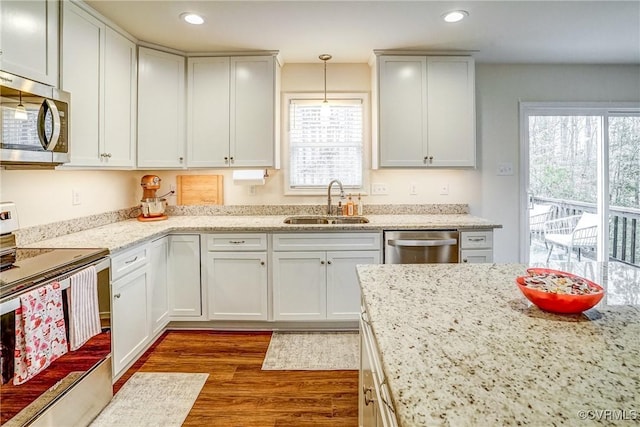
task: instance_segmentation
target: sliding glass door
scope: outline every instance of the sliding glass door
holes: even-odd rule
[[[522,243],[521,258],[522,262],[573,261],[605,261],[612,258],[633,264],[639,263],[637,239],[640,235],[638,231],[640,184],[640,113],[636,106],[616,106],[521,103],[521,138],[523,182],[522,213]]]

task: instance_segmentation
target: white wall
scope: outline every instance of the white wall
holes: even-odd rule
[[[4,202],[13,201],[17,204],[20,227],[24,228],[37,225],[41,225],[131,207],[136,204],[137,192],[140,188],[139,182],[142,172],[101,171],[37,170],[0,170],[0,200]],[[80,197],[80,205],[72,205],[72,191],[77,191]]]
[[[481,215],[504,224],[504,229],[496,231],[495,248],[495,260],[499,262],[518,262],[520,239],[519,230],[519,196],[520,188],[519,165],[519,101],[640,101],[640,65],[500,65],[478,64],[476,70],[478,157],[478,166],[481,172]],[[496,169],[499,162],[511,162],[514,166],[514,176],[496,176]]]

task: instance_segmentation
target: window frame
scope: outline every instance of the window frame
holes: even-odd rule
[[[289,105],[292,100],[317,100],[322,101],[324,98],[324,92],[284,92],[282,102],[282,130],[281,163],[284,181],[283,183],[285,196],[309,196],[326,195],[327,188],[292,188],[290,185],[290,173],[291,173],[289,152],[290,146],[290,110]],[[363,110],[362,185],[358,188],[352,187],[345,189],[345,193],[359,194],[364,195],[368,194],[371,159],[371,111],[369,94],[365,92],[351,92],[347,93],[327,93],[326,97],[328,101],[351,100],[358,99],[362,104]]]

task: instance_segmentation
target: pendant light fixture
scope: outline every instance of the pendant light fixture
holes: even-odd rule
[[[27,120],[28,118],[27,112],[25,108],[22,103],[22,94],[20,90],[19,95],[19,103],[15,110],[14,117],[15,119],[20,120]]]
[[[327,98],[327,85],[326,81],[327,71],[327,61],[333,57],[329,54],[321,54],[318,58],[324,62],[324,99],[322,104],[320,113],[322,121],[328,121],[330,113],[329,104]]]

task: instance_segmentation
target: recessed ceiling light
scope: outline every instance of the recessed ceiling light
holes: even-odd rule
[[[185,12],[180,15],[181,18],[185,21],[190,24],[197,25],[203,24],[204,22],[204,18],[198,14]]]
[[[453,10],[455,11],[450,11],[442,15],[443,18],[446,22],[451,23],[459,22],[467,16],[469,15],[467,11],[461,10]]]

